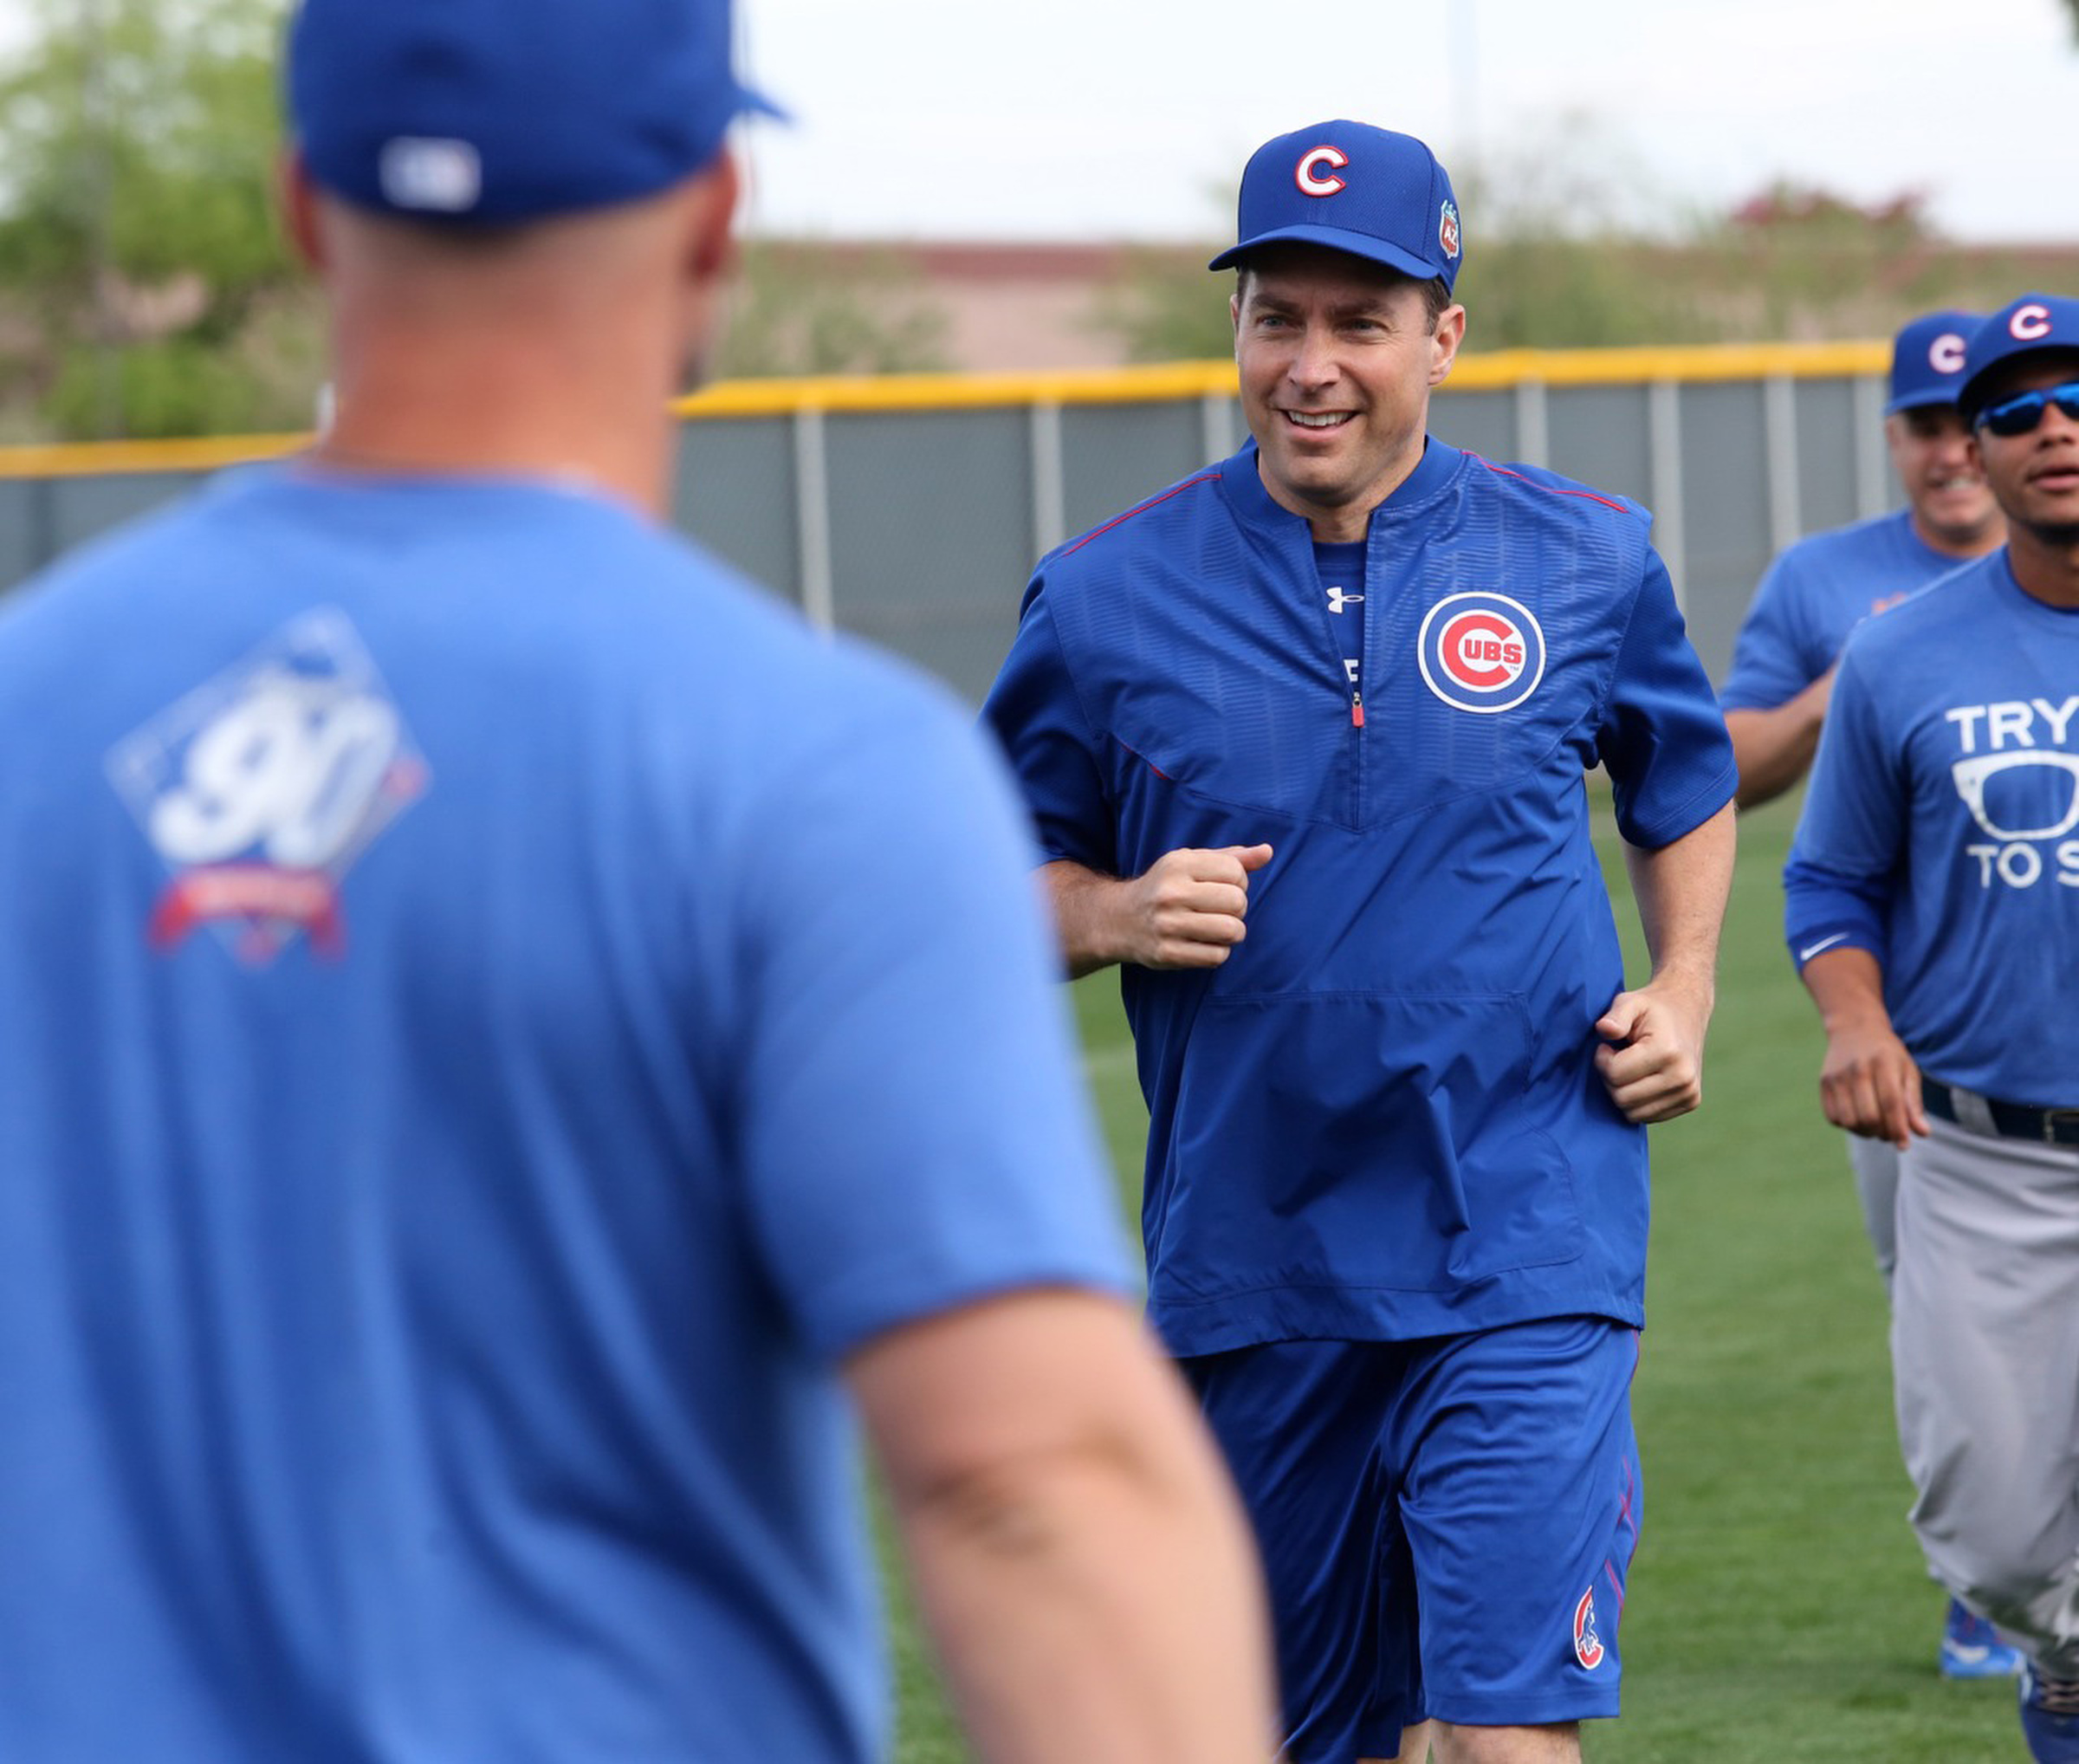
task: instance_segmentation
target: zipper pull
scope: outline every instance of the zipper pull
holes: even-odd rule
[[[1360,691],[1352,688],[1350,717],[1352,727],[1363,728],[1365,720]]]

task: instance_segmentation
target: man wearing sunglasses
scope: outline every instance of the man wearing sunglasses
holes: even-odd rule
[[[1829,1032],[1821,1096],[1831,1122],[1901,1150],[1894,1357],[1901,1439],[1918,1495],[1912,1519],[1935,1574],[2023,1652],[2021,1726],[2037,1764],[2079,1764],[2079,1014],[2071,997],[2079,961],[2079,299],[2029,294],[1991,316],[1968,339],[1959,405],[1971,426],[1971,451],[2008,524],[2006,545],[1856,631],[1844,649],[1803,817],[1786,871],[1787,936]]]
[[[1901,509],[1801,539],[1779,554],[1763,577],[1739,634],[1731,670],[1719,693],[1740,774],[1737,801],[1752,808],[1796,786],[1812,762],[1842,645],[1857,624],[2000,544],[2003,520],[1970,451],[1970,431],[1955,402],[1965,373],[1965,343],[1982,315],[1940,309],[1911,320],[1895,335],[1882,428],[1891,464],[1907,500]],[[1883,1140],[1849,1137],[1849,1159],[1878,1272],[1889,1289],[1895,1262],[1897,1152]],[[1962,1604],[1951,1600],[1936,1657],[1943,1676],[1961,1678],[2010,1676],[2020,1670],[2021,1659]]]
[[[1843,645],[1856,625],[1997,547],[2005,536],[2002,517],[1970,450],[1970,431],[1955,401],[1965,374],[1965,340],[1981,321],[1979,314],[1941,309],[1912,320],[1895,336],[1882,425],[1888,455],[1907,502],[1901,509],[1799,540],[1778,555],[1764,576],[1739,634],[1732,669],[1720,692],[1739,769],[1739,804],[1753,808],[1796,786],[1812,762]],[[1897,1153],[1881,1138],[1849,1138],[1849,1159],[1878,1272],[1889,1290],[1896,1259]],[[1943,1676],[1961,1678],[2010,1676],[2020,1670],[2020,1658],[1961,1603],[1952,1599],[1946,1614],[1937,1658]]]

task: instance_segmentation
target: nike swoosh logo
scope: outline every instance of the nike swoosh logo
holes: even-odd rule
[[[1817,954],[1846,941],[1850,933],[1838,933],[1820,941],[1799,951],[1797,958],[1800,964],[1808,961]]]

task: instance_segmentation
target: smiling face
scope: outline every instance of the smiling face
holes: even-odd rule
[[[1397,272],[1344,252],[1310,245],[1278,245],[1253,253],[1244,267],[1232,306],[1241,405],[1259,450],[1259,470],[1268,493],[1282,506],[1310,520],[1317,539],[1343,542],[1364,538],[1370,513],[1412,471],[1422,455],[1429,392],[1448,373],[1464,332],[1465,309],[1449,306],[1432,327],[1422,285]]]
[[[1930,405],[1894,412],[1884,419],[1891,460],[1908,500],[1913,522],[1920,537],[1936,550],[1961,557],[1979,554],[1998,542],[2001,528],[1999,513],[1971,449],[1969,428],[1953,405]]]

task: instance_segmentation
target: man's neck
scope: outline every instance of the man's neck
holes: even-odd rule
[[[1259,456],[1259,478],[1273,502],[1309,522],[1312,540],[1320,543],[1350,543],[1368,540],[1371,516],[1419,468],[1426,452],[1427,437],[1422,436],[1409,451],[1394,460],[1360,495],[1345,503],[1331,503],[1315,500],[1279,482],[1264,470]]]
[[[1944,556],[1965,561],[1991,554],[2004,542],[2005,535],[2002,523],[1996,520],[1981,532],[1964,537],[1936,532],[1922,522],[1918,514],[1908,509],[1909,522],[1915,535],[1928,549]]]
[[[2010,565],[2017,582],[2028,595],[2062,611],[2079,611],[2079,534],[2062,529],[2046,532],[2018,528],[2011,530],[2008,542]]]
[[[661,520],[669,511],[675,427],[668,405],[677,366],[662,303],[624,302],[619,309],[530,296],[508,284],[472,302],[444,289],[422,298],[374,299],[335,307],[333,341],[335,417],[316,449],[318,459],[362,471],[510,476],[583,483]]]
[[[441,371],[372,360],[340,379],[336,417],[313,451],[317,461],[361,472],[515,477],[581,485],[661,520],[668,514],[674,427],[664,396],[631,395],[578,379],[561,386],[541,384],[539,373],[522,368],[495,373],[457,361]]]
[[[292,223],[327,293],[335,416],[318,450],[319,460],[363,471],[516,476],[585,484],[661,520],[670,511],[676,427],[668,407],[691,356],[713,335],[730,255],[728,226],[737,189],[734,164],[724,153],[710,168],[646,199],[482,234],[400,223],[321,196],[301,178],[290,182]]]

